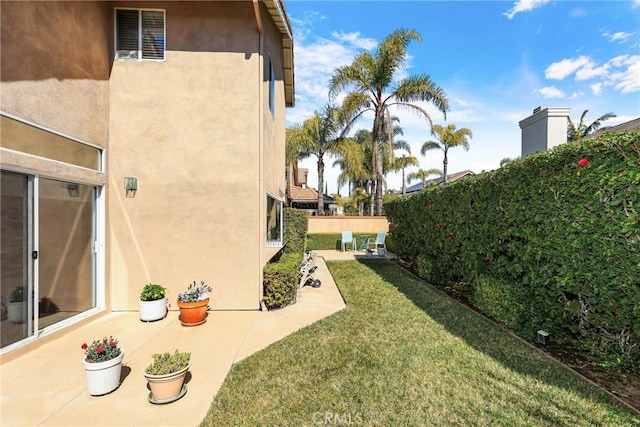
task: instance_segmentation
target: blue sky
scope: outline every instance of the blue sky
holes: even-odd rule
[[[376,44],[398,28],[409,28],[420,32],[423,41],[409,44],[407,66],[398,72],[397,77],[426,74],[447,93],[451,108],[445,123],[443,115],[429,104],[425,104],[434,123],[450,124],[471,129],[473,133],[468,153],[460,148],[449,150],[449,173],[470,169],[477,173],[498,168],[501,158],[519,156],[521,133],[518,122],[528,117],[537,106],[571,107],[571,118],[578,120],[581,113],[588,108],[587,121],[591,122],[602,114],[613,112],[619,116],[604,123],[612,126],[640,116],[640,1],[557,1],[543,0],[497,1],[327,1],[285,0],[294,33],[296,107],[287,109],[287,125],[302,122],[328,102],[328,81],[335,68],[351,62],[355,55],[363,50],[375,51]],[[395,111],[404,132],[403,139],[410,143],[413,155],[419,159],[421,169],[442,168],[442,151],[432,151],[423,157],[419,154],[422,143],[432,138],[427,124],[414,114]],[[326,159],[325,180],[330,194],[336,192],[339,170],[330,166],[334,159]],[[311,157],[299,164],[309,169],[309,186],[317,186],[316,157]],[[387,174],[388,188],[401,189],[401,173]],[[354,129],[371,129],[371,121],[363,118]],[[348,188],[342,187],[341,194],[346,195]]]

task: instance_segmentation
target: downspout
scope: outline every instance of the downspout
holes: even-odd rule
[[[263,27],[260,12],[260,4],[259,0],[253,0],[253,5],[258,35],[258,124],[259,174],[259,198],[258,227],[259,231],[258,246],[257,281],[259,299],[258,302],[258,308],[262,307],[263,288],[262,279],[262,261],[265,251],[265,243],[262,238],[266,232],[266,223],[261,216],[266,212],[266,192],[264,191],[263,166],[263,137],[262,122],[263,114],[262,110],[263,96],[263,87],[262,83],[263,67],[264,62],[262,58],[263,46]],[[263,234],[263,227],[265,227],[265,230]]]

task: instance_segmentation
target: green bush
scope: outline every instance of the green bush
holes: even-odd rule
[[[308,228],[308,212],[304,210],[289,208],[284,208],[283,212],[284,238],[283,240],[285,253],[297,253],[301,254],[305,252],[305,240]]]
[[[466,296],[492,315],[527,338],[533,339],[536,328],[545,328],[553,336],[572,340],[590,355],[593,361],[605,366],[615,366],[640,372],[640,256],[640,132],[608,134],[581,142],[561,145],[548,152],[533,154],[493,171],[444,185],[428,188],[416,194],[388,202],[384,206],[397,254],[416,260],[421,271],[430,282],[442,284],[452,280],[469,284]],[[586,158],[589,163],[583,167],[577,163]]]
[[[295,302],[297,293],[299,269],[303,256],[298,253],[282,253],[279,259],[275,262],[268,263],[263,270],[263,282],[264,290],[263,301],[267,309],[281,308]]]

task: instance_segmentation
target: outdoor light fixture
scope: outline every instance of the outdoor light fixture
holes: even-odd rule
[[[135,196],[137,189],[137,178],[135,177],[124,177],[125,183],[126,197],[129,198],[135,197]]]
[[[74,183],[65,183],[65,186],[67,190],[70,197],[79,197],[79,185]]]
[[[549,333],[545,331],[541,330],[538,330],[537,333],[537,340],[539,344],[545,345],[548,343],[549,337]]]

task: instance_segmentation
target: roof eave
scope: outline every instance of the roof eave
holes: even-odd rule
[[[293,39],[291,26],[284,4],[284,0],[263,0],[263,1],[273,20],[276,26],[282,34],[283,58],[285,101],[287,107],[293,107],[295,103],[294,72],[293,47]]]

